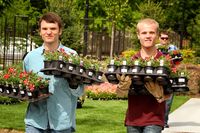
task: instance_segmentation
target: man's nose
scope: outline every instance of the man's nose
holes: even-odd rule
[[[51,34],[51,30],[47,30],[46,33],[46,34],[50,35],[48,34]]]

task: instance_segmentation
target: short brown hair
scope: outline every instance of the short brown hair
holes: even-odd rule
[[[157,32],[159,32],[159,24],[156,20],[149,18],[144,18],[146,19],[141,19],[138,23],[136,27],[137,28],[137,32],[139,32],[139,28],[141,24],[155,24],[157,28]]]
[[[40,28],[41,24],[42,20],[43,20],[49,23],[58,23],[59,29],[62,29],[62,21],[60,16],[53,12],[48,12],[46,13],[40,18],[38,24],[40,30],[41,26]]]
[[[161,36],[161,34],[168,35],[169,37],[169,32],[164,30],[162,31],[160,31],[159,36]]]

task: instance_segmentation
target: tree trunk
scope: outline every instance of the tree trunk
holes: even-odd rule
[[[115,34],[115,24],[116,23],[112,22],[112,32],[111,39],[111,43],[110,56],[111,60],[113,57],[113,50],[114,46]]]

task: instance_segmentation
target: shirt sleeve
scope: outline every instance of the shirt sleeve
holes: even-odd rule
[[[169,52],[174,50],[178,50],[178,48],[174,45],[170,45],[168,48],[168,50]]]

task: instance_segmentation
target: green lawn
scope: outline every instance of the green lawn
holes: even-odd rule
[[[124,118],[127,106],[127,101],[125,100],[111,100],[107,101],[95,100],[86,99],[82,109],[77,109],[77,133],[125,133],[126,130],[124,126]],[[20,130],[24,130],[24,121],[23,121],[27,104],[27,103],[23,102],[25,103],[14,105],[0,105],[0,128],[7,128]],[[172,106],[172,110],[176,109],[178,107],[190,98],[187,96],[175,96],[174,101]]]

